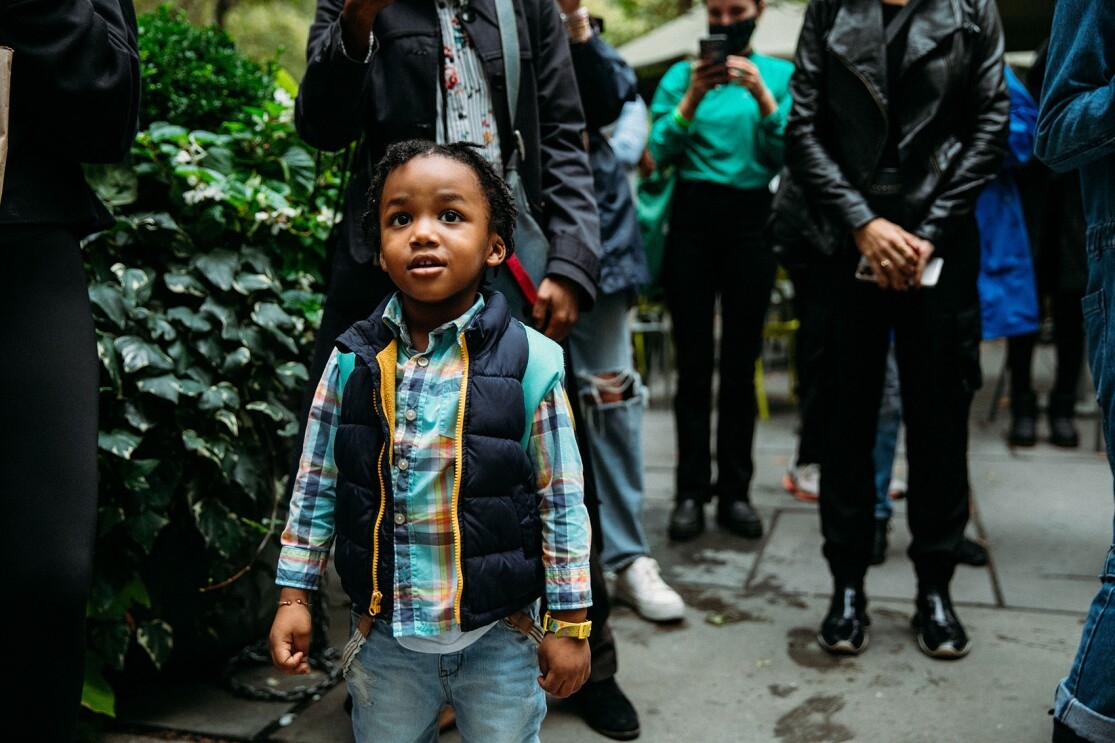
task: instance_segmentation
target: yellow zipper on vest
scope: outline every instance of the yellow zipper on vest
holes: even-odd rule
[[[462,545],[458,507],[461,487],[463,466],[463,428],[470,364],[470,360],[467,343],[462,338],[461,347],[463,367],[458,407],[458,413],[455,432],[455,473],[450,505],[454,547],[454,565],[457,577],[457,589],[454,601],[454,617],[458,625],[461,625],[461,600],[464,588],[462,553]]]
[[[393,443],[395,399],[394,395],[397,358],[397,341],[393,341],[376,357],[381,373],[380,392],[383,398],[383,408],[381,412],[374,392],[372,401],[380,420],[386,421],[387,437],[377,457],[377,473],[379,473],[380,503],[374,522],[372,534],[371,566],[372,590],[369,612],[370,617],[376,617],[381,609],[383,595],[378,586],[378,560],[380,527],[386,511],[387,489],[383,475],[385,452],[387,459],[387,468],[393,467]]]

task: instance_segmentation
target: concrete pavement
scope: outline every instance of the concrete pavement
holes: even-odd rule
[[[685,596],[687,617],[677,625],[653,625],[621,605],[611,615],[621,664],[617,678],[638,709],[645,743],[724,741],[791,743],[885,742],[902,743],[977,742],[1046,743],[1050,738],[1053,691],[1072,661],[1087,606],[1099,586],[1097,575],[1112,535],[1112,478],[1102,451],[1095,450],[1095,419],[1078,420],[1083,445],[1078,450],[1059,450],[1042,441],[1031,450],[1010,450],[1004,441],[1009,414],[988,420],[1005,346],[1000,340],[982,346],[985,381],[972,410],[970,462],[974,511],[968,534],[987,543],[992,562],[985,568],[960,567],[952,588],[958,614],[974,640],[970,656],[956,663],[929,659],[918,650],[909,624],[915,587],[913,572],[904,551],[909,542],[903,501],[898,501],[887,562],[869,572],[866,586],[872,623],[868,651],[855,658],[830,658],[813,639],[828,602],[831,581],[821,554],[817,506],[793,500],[779,485],[793,451],[795,417],[784,372],[767,372],[772,417],[758,424],[752,498],[766,525],[764,538],[750,542],[718,530],[708,511],[710,530],[691,542],[669,543],[664,532],[673,494],[674,437],[666,377],[651,375],[652,403],[646,420],[647,494],[645,522],[665,579]],[[238,697],[215,682],[193,682],[134,701],[121,714],[121,730],[104,736],[106,743],[135,743],[172,739],[346,743],[352,740],[343,681],[316,700],[295,703]],[[562,700],[553,700],[541,734],[542,741],[601,741]],[[1040,393],[1049,388],[1054,361],[1051,347],[1039,346],[1034,375]],[[344,599],[331,597],[332,639],[343,645],[346,623]],[[257,670],[261,686],[290,682],[263,668]],[[461,738],[454,731],[442,739],[454,743]]]

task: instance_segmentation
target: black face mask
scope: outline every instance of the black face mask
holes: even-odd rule
[[[737,54],[747,49],[756,26],[755,18],[745,19],[728,25],[708,24],[708,34],[724,34],[727,38],[727,47],[729,54]]]

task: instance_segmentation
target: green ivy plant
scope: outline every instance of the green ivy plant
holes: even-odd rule
[[[160,12],[140,19],[145,75],[174,66],[184,46],[224,50],[213,56],[250,83],[236,89],[240,105],[233,114],[226,107],[182,124],[177,100],[227,99],[228,72],[213,75],[214,89],[206,89],[204,76],[190,78],[188,91],[166,95],[168,111],[148,110],[151,122],[137,135],[128,164],[87,168],[88,179],[116,215],[116,228],[89,239],[84,248],[101,365],[99,456],[100,498],[84,705],[98,714],[115,715],[116,689],[132,676],[146,678],[227,655],[258,637],[271,586],[275,537],[286,507],[280,500],[296,453],[297,417],[321,306],[324,247],[334,219],[343,168],[339,158],[315,153],[297,137],[292,121],[292,92],[274,84],[281,77],[227,52],[232,40],[212,29],[192,29],[182,17]]]

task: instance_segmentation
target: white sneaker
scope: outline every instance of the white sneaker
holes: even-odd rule
[[[791,467],[783,478],[783,487],[796,498],[803,501],[814,502],[818,500],[820,483],[821,471],[820,465],[815,463],[808,463]]]
[[[661,579],[659,566],[656,560],[647,556],[640,556],[616,574],[614,596],[615,600],[629,605],[642,617],[650,621],[661,622],[677,621],[684,618],[685,606],[680,596]]]

